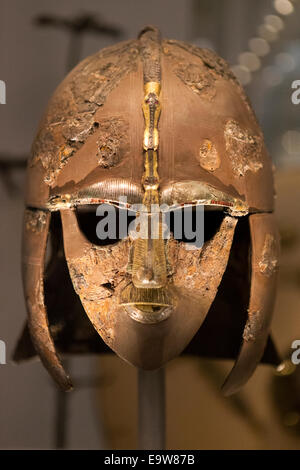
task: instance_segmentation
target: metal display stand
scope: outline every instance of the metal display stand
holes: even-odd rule
[[[138,372],[138,433],[139,439],[138,444],[138,448],[142,450],[161,450],[165,448],[165,372],[164,368],[153,371],[146,371],[139,369]]]

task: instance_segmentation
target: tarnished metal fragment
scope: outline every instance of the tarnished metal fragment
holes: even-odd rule
[[[229,155],[233,172],[238,176],[244,176],[247,171],[256,172],[262,168],[263,166],[261,159],[262,147],[262,137],[259,135],[252,135],[248,130],[241,127],[237,121],[229,120],[226,124],[224,132],[225,141],[226,145],[226,149]]]
[[[213,172],[214,171],[219,168],[220,164],[221,164],[221,160],[217,150],[215,146],[209,139],[205,139],[199,150],[199,154],[197,158],[198,158],[200,164],[205,170]]]
[[[261,273],[269,277],[275,272],[278,266],[277,249],[277,242],[274,237],[270,234],[266,234],[265,241],[264,243],[260,261],[259,260],[259,265]]]
[[[248,313],[248,317],[244,330],[243,335],[243,339],[246,341],[255,341],[256,337],[258,336],[263,325],[261,311],[250,311],[249,309]]]
[[[173,282],[176,287],[185,287],[190,291],[192,296],[196,296],[200,294],[203,297],[207,296],[210,302],[212,301],[215,296],[223,274],[226,268],[233,238],[234,231],[237,223],[237,219],[230,216],[226,216],[216,234],[210,242],[205,243],[201,249],[197,250],[187,250],[184,243],[179,243],[174,240],[170,240],[169,245],[169,258],[173,275]]]
[[[175,40],[163,40],[164,47],[164,51],[166,55],[170,54],[170,46],[176,46],[179,50],[181,49],[188,52],[191,56],[198,57],[206,68],[216,79],[222,79],[232,83],[234,87],[237,91],[241,99],[244,103],[247,109],[247,111],[253,123],[258,124],[252,107],[250,101],[241,85],[233,73],[228,63],[223,58],[219,56],[212,50],[195,46],[186,42]]]
[[[198,47],[194,45],[190,44],[186,42],[175,40],[164,40],[164,51],[167,55],[169,52],[168,46],[175,46],[179,49],[186,51],[192,55],[200,58],[202,63],[213,73],[217,76],[227,79],[231,79],[235,80],[235,77],[227,63],[219,56],[213,51],[208,49]]]
[[[125,275],[128,257],[129,243],[127,239],[113,246],[109,247],[100,247],[93,245],[85,251],[84,255],[77,258],[70,257],[69,262],[70,275],[73,281],[74,287],[77,293],[83,300],[96,301],[112,296],[116,287],[119,283],[121,278]]]
[[[26,230],[34,232],[41,232],[46,229],[47,219],[47,214],[48,213],[43,210],[26,209],[25,212],[24,218],[24,222]]]
[[[216,89],[214,85],[214,78],[212,74],[206,71],[201,67],[197,64],[190,64],[187,66],[183,63],[177,66],[175,70],[176,75],[195,93],[210,100],[213,99],[216,93]]]
[[[97,142],[98,150],[97,154],[99,167],[108,168],[114,166],[120,162],[120,148],[128,149],[129,142],[128,135],[128,123],[124,119],[118,118],[110,118],[99,123],[99,131],[97,137]],[[123,155],[126,155],[126,149],[125,151]]]
[[[210,69],[204,66],[203,62],[197,62],[191,58],[189,63],[187,63],[187,57],[183,54],[174,55],[174,53],[166,45],[163,50],[165,55],[170,59],[174,72],[178,78],[196,94],[207,100],[211,100],[215,97],[216,93],[215,83],[216,75],[213,74]]]

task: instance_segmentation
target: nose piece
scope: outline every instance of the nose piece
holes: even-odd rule
[[[125,287],[121,293],[120,300],[120,304],[123,306],[130,317],[135,320],[142,323],[158,323],[168,318],[172,312],[173,308],[173,303],[172,303],[167,289],[163,288],[137,288],[131,283]]]
[[[163,239],[153,239],[149,238],[139,238],[134,241],[133,248],[132,280],[133,283],[136,288],[161,288],[166,285],[167,279],[166,259],[165,248]]]
[[[134,283],[136,287],[151,288],[157,288],[161,287],[160,283],[158,283],[153,270],[151,267],[145,267],[141,266],[137,271],[135,276]]]
[[[125,310],[132,319],[141,323],[152,324],[159,323],[162,321],[167,319],[170,315],[172,311],[172,306],[158,306],[147,304],[133,304],[131,305],[124,305]]]
[[[147,283],[153,279],[154,272],[153,274],[153,269],[146,267],[142,267],[138,269],[137,276],[140,281]]]

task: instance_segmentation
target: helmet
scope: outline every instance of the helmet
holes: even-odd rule
[[[264,360],[274,362],[275,352],[268,340],[278,265],[278,236],[272,212],[274,199],[271,161],[265,148],[262,133],[246,96],[225,62],[211,51],[173,40],[162,40],[156,27],[148,26],[142,30],[137,40],[130,40],[105,49],[81,62],[65,79],[56,90],[41,121],[28,166],[23,242],[23,277],[28,316],[28,323],[15,355],[18,360],[34,353],[24,345],[29,332],[36,351],[55,380],[66,390],[72,386],[56,352],[105,352],[112,350],[125,360],[140,368],[157,369],[183,351],[213,357],[239,357],[224,386],[224,393],[233,393],[248,380],[265,353]],[[156,236],[139,237],[136,231],[128,231],[124,236],[114,233],[104,242],[95,236],[95,209],[101,207],[121,217],[153,219]],[[198,249],[189,249],[183,236],[164,236],[163,214],[181,214],[187,206],[192,214],[200,207],[204,218],[204,245]],[[83,318],[83,309],[90,320]]]

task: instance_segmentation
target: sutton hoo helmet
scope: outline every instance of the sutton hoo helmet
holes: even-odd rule
[[[145,27],[137,38],[105,49],[81,62],[66,78],[54,93],[35,139],[29,163],[23,241],[23,277],[28,316],[28,323],[15,354],[16,360],[31,356],[28,331],[36,351],[54,379],[66,390],[72,386],[56,352],[104,352],[112,349],[123,359],[140,368],[155,370],[182,352],[214,357],[239,357],[223,387],[226,394],[232,393],[246,382],[262,358],[269,362],[275,361],[275,352],[268,338],[274,299],[277,266],[278,238],[273,216],[273,188],[271,163],[265,148],[261,131],[246,96],[225,62],[213,52],[178,41],[160,39],[160,33],[153,27]],[[198,249],[188,249],[185,238],[172,235],[164,237],[164,214],[181,213],[185,207],[204,208],[204,245]],[[105,241],[96,237],[95,210],[103,204],[120,214],[129,213],[144,217],[150,230],[145,237],[138,236],[139,231],[112,235]],[[90,321],[82,314],[83,308]]]

